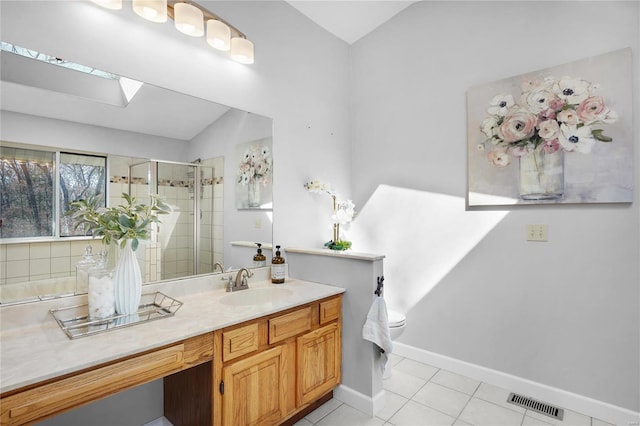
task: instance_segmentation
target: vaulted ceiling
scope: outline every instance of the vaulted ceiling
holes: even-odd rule
[[[416,1],[404,0],[361,0],[357,1],[329,0],[288,0],[289,4],[328,31],[350,44],[353,43],[390,19],[398,13]]]

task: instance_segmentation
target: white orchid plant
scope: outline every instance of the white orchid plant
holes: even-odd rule
[[[333,203],[333,212],[331,216],[331,220],[334,225],[334,238],[330,241],[324,244],[327,247],[334,250],[347,250],[353,244],[349,241],[339,239],[339,225],[345,225],[352,221],[355,215],[355,205],[352,200],[343,200],[339,199],[337,193],[329,184],[321,182],[317,180],[311,180],[303,185],[310,192],[315,193],[326,194],[332,197]]]
[[[483,152],[488,144],[487,159],[496,166],[506,166],[510,164],[510,157],[522,157],[536,150],[543,150],[547,155],[559,151],[589,153],[596,142],[612,142],[612,138],[605,136],[599,126],[615,123],[619,116],[607,106],[603,97],[598,94],[600,86],[578,78],[564,77],[558,79],[548,77],[542,80],[532,79],[524,81],[521,85],[522,92],[519,105],[511,94],[498,94],[492,98],[487,111],[488,115],[481,124],[481,130],[486,137],[486,141],[478,145],[478,150]]]

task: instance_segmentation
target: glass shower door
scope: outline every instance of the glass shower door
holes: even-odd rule
[[[159,238],[162,244],[162,279],[171,279],[195,274],[195,231],[198,219],[195,215],[194,182],[194,166],[176,163],[157,162],[157,176],[158,194],[164,202],[170,205],[173,210],[168,226],[160,225]],[[160,218],[164,223],[164,217]]]

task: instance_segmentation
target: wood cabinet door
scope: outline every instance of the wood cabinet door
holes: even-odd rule
[[[286,415],[286,404],[284,388],[287,360],[284,359],[286,352],[279,346],[234,363],[223,369],[224,391],[223,398],[223,425],[270,425],[275,424]]]
[[[312,402],[340,383],[341,336],[339,323],[333,323],[297,338],[297,384],[296,401],[298,406]]]

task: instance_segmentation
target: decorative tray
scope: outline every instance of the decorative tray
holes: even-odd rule
[[[90,319],[88,316],[88,304],[74,306],[65,308],[51,309],[50,312],[66,335],[71,339],[93,335],[111,330],[134,325],[173,316],[182,305],[182,302],[165,295],[159,292],[142,295],[140,304],[137,313],[126,315],[115,315],[101,319]]]

